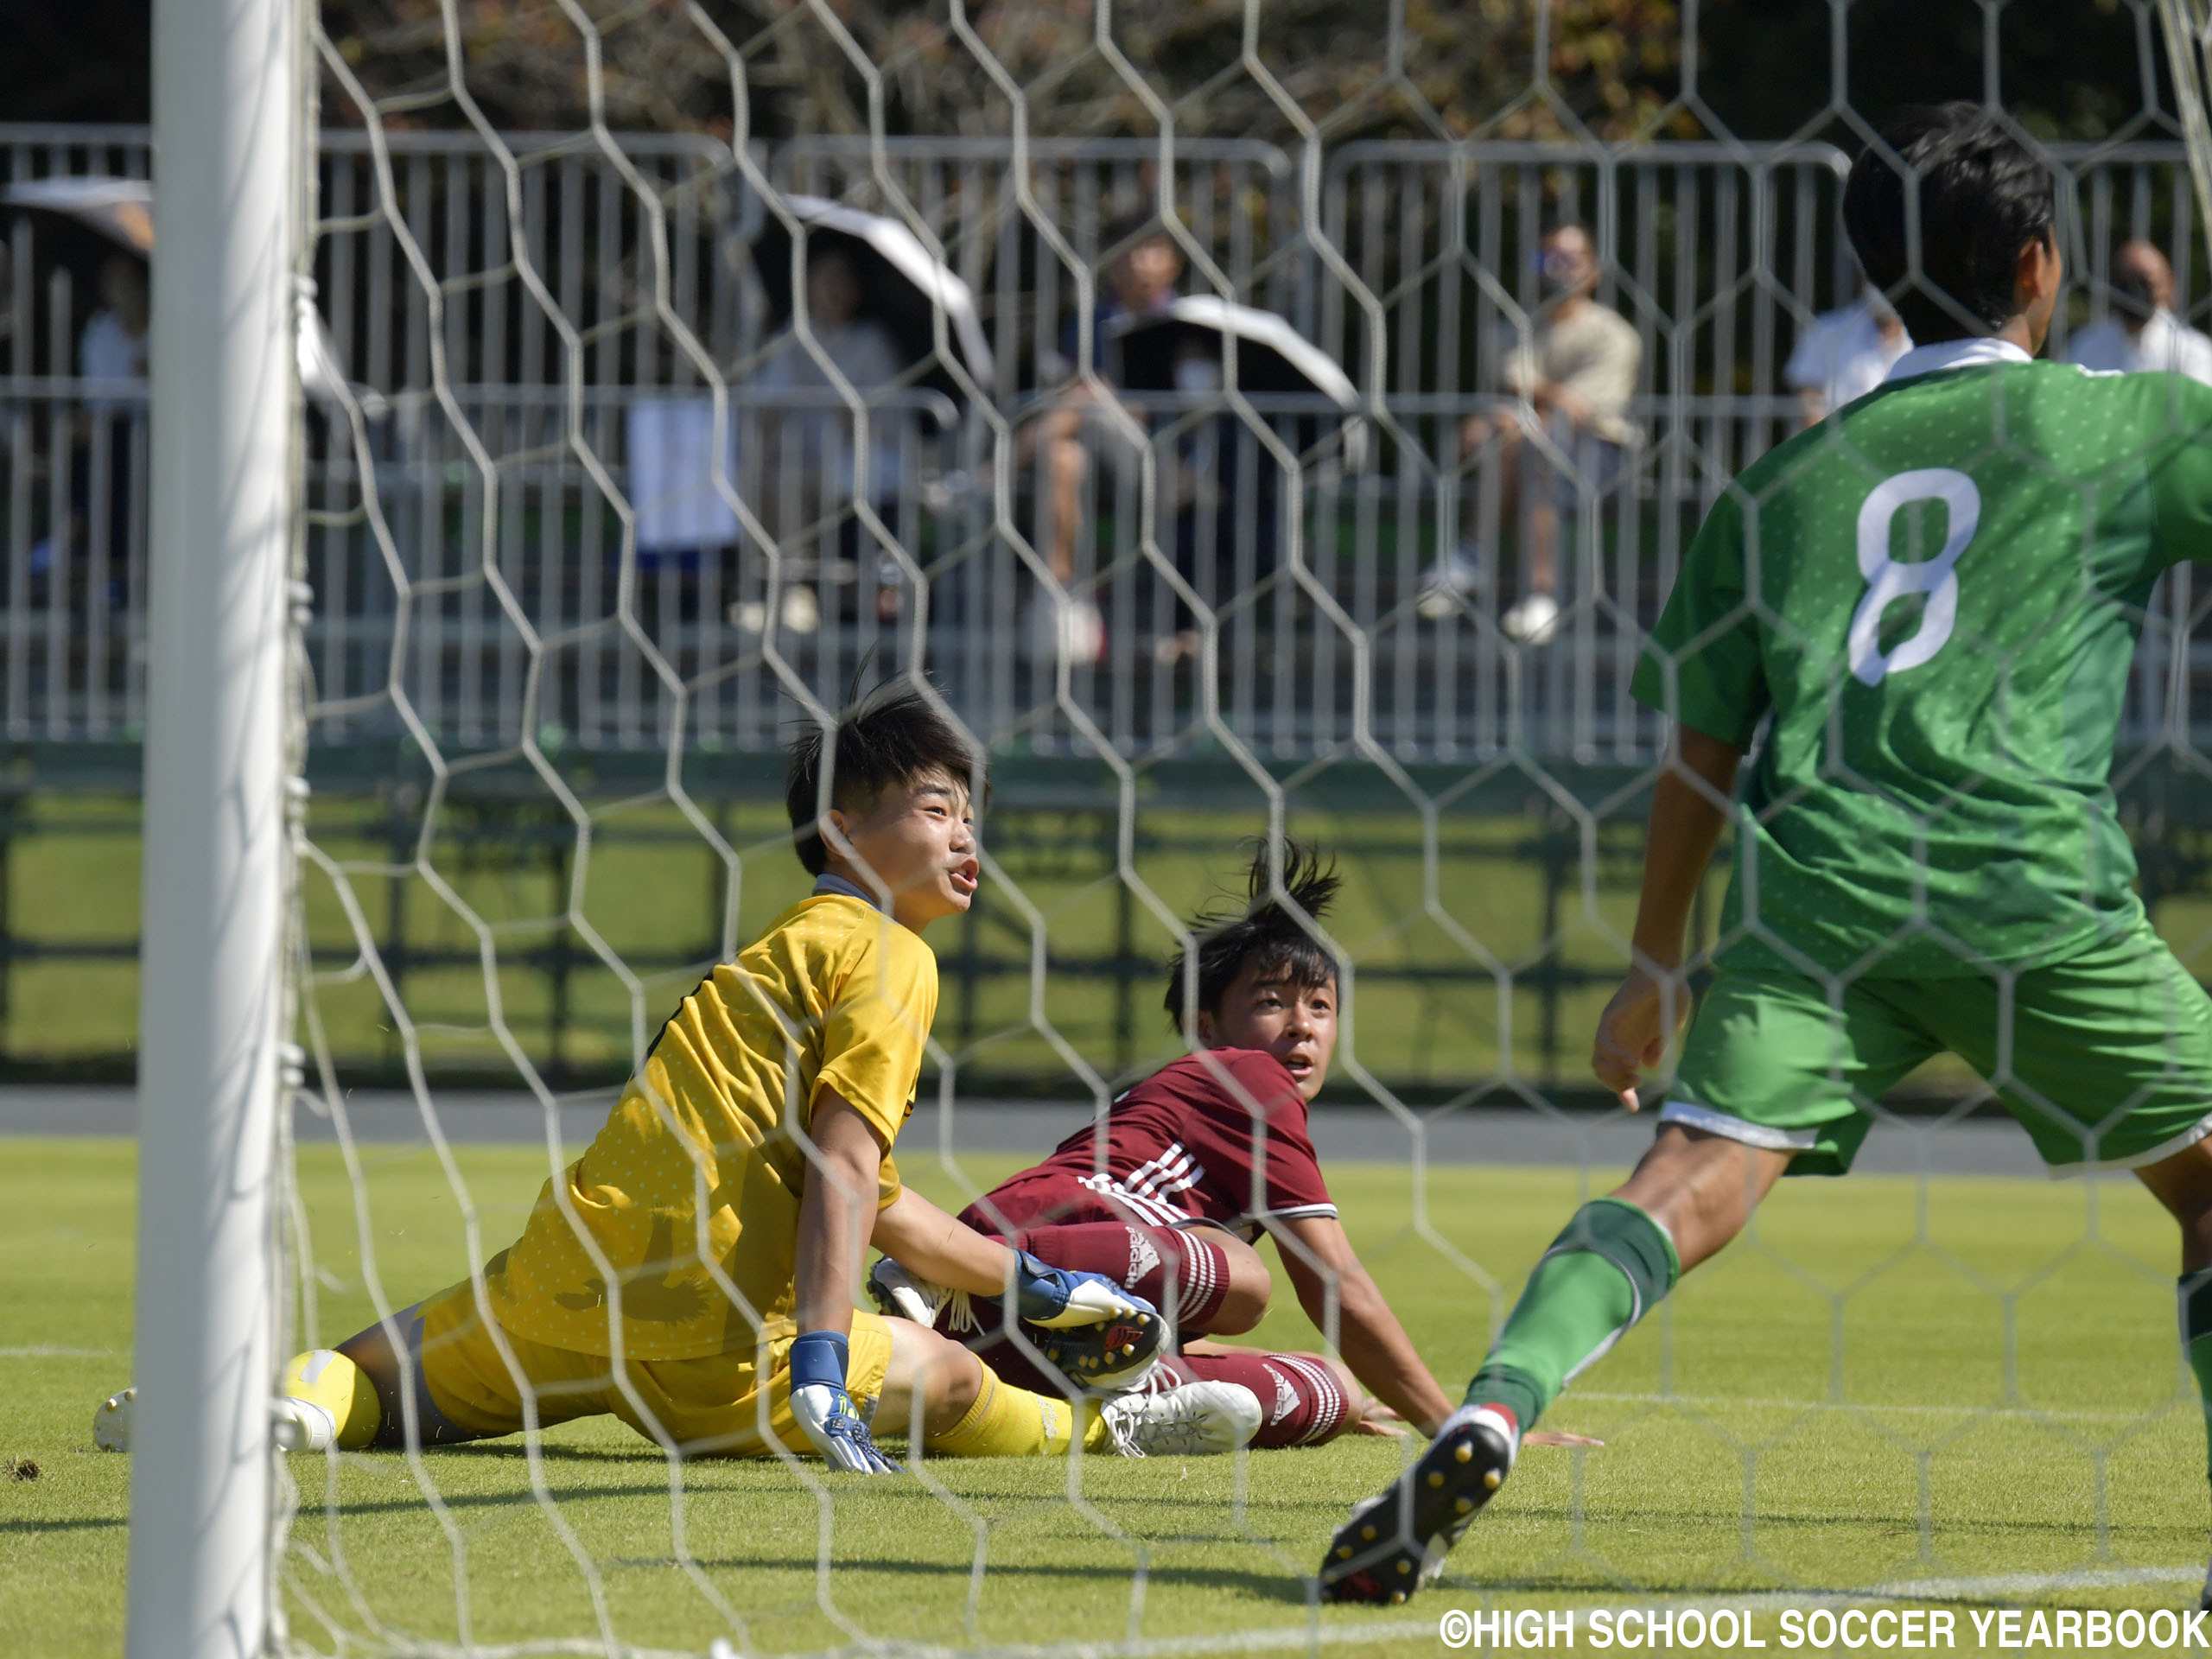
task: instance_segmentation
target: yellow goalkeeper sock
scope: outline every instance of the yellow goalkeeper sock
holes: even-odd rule
[[[279,1443],[292,1450],[321,1450],[334,1441],[342,1450],[357,1450],[372,1444],[381,1425],[382,1408],[371,1379],[350,1358],[333,1350],[319,1349],[296,1356],[284,1369],[281,1390],[283,1401],[291,1409],[278,1428]]]
[[[1075,1410],[1066,1401],[1036,1395],[1004,1382],[984,1366],[980,1390],[969,1409],[949,1429],[929,1436],[925,1443],[930,1452],[957,1457],[1058,1455],[1067,1451],[1075,1432]],[[1086,1449],[1101,1449],[1111,1440],[1103,1421],[1096,1411],[1087,1411],[1084,1437]]]

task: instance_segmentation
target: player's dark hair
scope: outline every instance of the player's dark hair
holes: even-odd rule
[[[789,750],[786,801],[798,857],[810,874],[819,875],[827,868],[829,852],[817,828],[825,756],[831,772],[830,806],[850,812],[872,804],[886,788],[905,784],[928,771],[939,770],[974,789],[978,759],[954,726],[913,687],[882,687],[850,704],[840,715],[833,734],[811,723]]]
[[[1196,957],[1195,1003],[1187,1005],[1185,953],[1179,949],[1170,962],[1164,1006],[1172,1023],[1179,1030],[1199,1012],[1217,1014],[1226,988],[1249,967],[1268,977],[1281,976],[1308,988],[1334,982],[1338,969],[1332,956],[1307,931],[1305,925],[1272,895],[1268,846],[1262,842],[1249,867],[1243,904],[1212,906],[1190,919]],[[1328,909],[1342,882],[1333,862],[1296,838],[1285,837],[1282,848],[1282,888],[1306,915],[1318,921]]]
[[[2014,315],[2018,257],[2025,245],[2050,238],[2056,222],[2056,186],[2050,168],[2003,120],[1975,104],[1955,102],[1899,110],[1880,130],[1880,143],[1866,146],[1852,167],[1842,203],[1846,229],[1865,273],[1888,297],[1916,344],[1925,344],[1972,334],[1960,311],[1993,333]],[[1916,197],[1918,262],[1914,266],[1910,205]]]

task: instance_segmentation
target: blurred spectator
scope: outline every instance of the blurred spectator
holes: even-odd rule
[[[110,252],[99,265],[97,280],[99,306],[86,321],[79,342],[79,373],[85,378],[103,380],[143,380],[148,372],[150,301],[149,270],[146,262],[120,251]],[[106,410],[113,404],[102,401],[92,407]]]
[[[69,459],[69,523],[36,542],[29,550],[29,568],[35,579],[51,582],[59,569],[73,582],[89,580],[92,554],[102,555],[109,569],[105,593],[111,607],[121,607],[124,588],[120,571],[128,557],[134,492],[144,487],[132,465],[134,429],[143,417],[143,399],[94,395],[86,398]],[[119,250],[103,257],[95,276],[99,303],[78,336],[78,373],[89,381],[143,383],[148,376],[150,287],[148,263]]]
[[[2129,240],[2115,253],[2110,281],[2114,312],[2072,336],[2066,359],[2087,369],[2107,372],[2171,371],[2212,385],[2212,339],[2180,321],[2171,311],[2175,284],[2166,257],[2150,241]]]
[[[1122,318],[1160,309],[1174,298],[1185,269],[1180,249],[1165,229],[1140,216],[1124,218],[1105,226],[1103,235],[1109,246],[1130,240],[1131,244],[1107,268],[1091,310],[1092,331],[1089,367],[1104,372],[1105,343],[1114,324]],[[1079,320],[1071,316],[1062,330],[1061,351],[1071,372],[1082,356]]]
[[[1852,305],[1817,315],[1800,334],[1783,373],[1784,381],[1797,395],[1805,426],[1811,426],[1880,385],[1889,368],[1912,344],[1903,322],[1882,296],[1865,285]]]
[[[761,391],[809,393],[808,407],[772,408],[761,416],[762,441],[769,454],[768,479],[785,479],[795,468],[815,499],[850,499],[855,488],[855,413],[835,404],[836,385],[801,336],[796,318],[794,331],[751,382]],[[809,238],[804,324],[816,346],[854,391],[863,396],[896,380],[905,365],[897,341],[884,322],[861,313],[864,289],[854,257],[845,246],[826,236]],[[885,512],[898,495],[899,481],[898,416],[888,410],[873,410],[869,426],[868,496]],[[793,632],[810,632],[818,625],[818,604],[810,588],[794,582],[785,589],[782,620]],[[896,616],[900,597],[897,565],[887,556],[875,559],[878,613],[887,620]],[[864,540],[859,521],[849,513],[839,530],[838,551],[844,562],[858,566]]]
[[[1506,388],[1525,398],[1573,469],[1569,473],[1541,446],[1530,444],[1522,420],[1508,415],[1469,416],[1460,429],[1462,461],[1494,450],[1497,466],[1500,525],[1517,521],[1525,498],[1529,518],[1522,595],[1501,620],[1508,637],[1526,645],[1543,645],[1554,636],[1558,624],[1556,556],[1561,504],[1573,501],[1580,485],[1601,493],[1614,484],[1624,451],[1640,442],[1640,434],[1626,416],[1640,367],[1642,342],[1632,323],[1592,298],[1600,272],[1593,243],[1582,226],[1565,222],[1542,236],[1537,259],[1543,308],[1509,351],[1503,376]],[[1427,575],[1418,607],[1433,620],[1447,616],[1483,582],[1486,554],[1471,529],[1455,552]],[[1469,491],[1471,517],[1478,492]]]
[[[1084,359],[1078,318],[1071,317],[1062,331],[1062,354],[1071,373],[1079,363],[1103,375],[1107,369],[1106,345],[1110,329],[1120,318],[1161,308],[1173,298],[1185,268],[1182,253],[1167,232],[1145,217],[1119,219],[1103,229],[1107,246],[1128,244],[1106,268],[1090,315],[1091,329],[1088,360]],[[1079,382],[1058,401],[1043,423],[1043,442],[1050,498],[1050,523],[1046,550],[1052,575],[1065,586],[1073,579],[1077,537],[1091,461],[1084,431],[1096,404],[1091,388]],[[1086,599],[1070,603],[1058,620],[1057,653],[1077,661],[1095,661],[1103,651],[1103,624],[1095,605]]]
[[[844,248],[825,238],[810,241],[806,277],[806,326],[820,352],[854,389],[863,395],[895,380],[904,365],[891,331],[879,320],[861,314],[863,289],[853,257]],[[850,410],[826,407],[785,412],[779,422],[785,444],[798,440],[793,455],[813,473],[852,472],[851,435],[856,424]],[[831,392],[835,388],[832,379],[804,343],[796,321],[792,334],[761,369],[753,384],[765,390]],[[898,448],[890,417],[871,420],[869,493],[883,496],[898,467]]]

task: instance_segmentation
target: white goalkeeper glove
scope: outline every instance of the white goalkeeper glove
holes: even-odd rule
[[[1052,1268],[1026,1251],[1016,1251],[1015,1286],[1017,1311],[1021,1320],[1046,1329],[1064,1329],[1146,1315],[1157,1319],[1157,1309],[1147,1300],[1129,1293],[1109,1278],[1098,1274]]]
[[[818,1331],[804,1333],[793,1342],[787,1356],[791,1410],[798,1425],[830,1469],[868,1474],[896,1474],[903,1471],[876,1448],[865,1420],[859,1414],[846,1386],[849,1354],[848,1338],[831,1332]]]

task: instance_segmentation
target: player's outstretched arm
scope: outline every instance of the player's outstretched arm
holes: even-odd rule
[[[875,1219],[874,1243],[910,1274],[943,1287],[995,1298],[1004,1296],[1011,1281],[1020,1317],[1033,1324],[1055,1329],[1158,1313],[1150,1303],[1101,1274],[1058,1268],[979,1233],[909,1188],[903,1191]]]
[[[1656,1066],[1690,1011],[1687,988],[1679,976],[1686,926],[1692,905],[1724,827],[1743,752],[1694,728],[1678,726],[1678,753],[1655,787],[1649,818],[1643,883],[1633,939],[1634,965],[1601,1016],[1593,1048],[1592,1070],[1630,1112],[1638,1109],[1636,1087],[1642,1071]]]
[[[945,1288],[996,1297],[1004,1292],[1014,1252],[1004,1243],[980,1234],[908,1187],[877,1215],[874,1246],[918,1277]]]
[[[834,1090],[819,1091],[808,1129],[816,1150],[801,1197],[794,1268],[795,1313],[800,1332],[788,1355],[791,1409],[797,1422],[830,1467],[855,1472],[892,1473],[899,1471],[876,1447],[847,1389],[849,1344],[853,1313],[852,1289],[873,1227],[884,1149],[867,1120]]]
[[[1338,1351],[1361,1383],[1404,1419],[1431,1436],[1452,1409],[1451,1402],[1418,1355],[1390,1307],[1352,1248],[1339,1220],[1328,1217],[1302,1217],[1274,1221],[1280,1255],[1301,1306],[1317,1327],[1325,1329],[1332,1285],[1335,1293]]]

